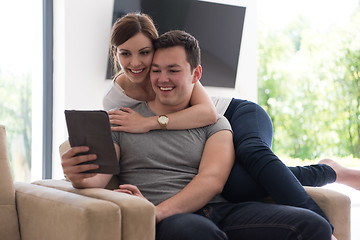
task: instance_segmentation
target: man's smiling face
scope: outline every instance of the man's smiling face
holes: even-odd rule
[[[156,49],[154,56],[150,73],[150,79],[154,90],[156,94],[156,98],[161,104],[181,109],[185,108],[188,106],[192,93],[193,85],[197,80],[197,71],[199,71],[200,66],[191,71],[190,65],[187,61],[185,50],[182,46],[177,46],[173,47]]]

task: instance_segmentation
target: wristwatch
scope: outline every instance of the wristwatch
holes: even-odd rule
[[[160,115],[158,118],[158,122],[162,130],[167,130],[167,125],[169,121],[169,118],[165,115]]]

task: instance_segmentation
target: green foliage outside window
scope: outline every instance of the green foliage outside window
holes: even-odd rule
[[[8,73],[4,73],[0,71],[0,124],[4,125],[6,128],[9,156],[12,169],[19,172],[12,174],[14,175],[20,179],[25,180],[30,178],[31,160],[31,147],[32,121],[31,117],[32,109],[32,83],[30,74],[25,74],[18,76]]]
[[[301,159],[311,159],[323,157],[349,157],[360,158],[360,8],[358,8],[347,27],[334,27],[325,31],[316,31],[311,29],[305,19],[300,17],[295,21],[289,24],[285,31],[279,31],[272,29],[265,25],[260,25],[259,30],[258,67],[259,103],[268,113],[273,121],[274,129],[274,135],[273,150],[278,154]]]

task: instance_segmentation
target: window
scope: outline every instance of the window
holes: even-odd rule
[[[302,0],[293,1],[281,0],[257,0],[258,8],[258,91],[259,103],[269,114],[273,122],[274,129],[273,150],[287,165],[304,165],[317,162],[317,158],[328,157],[334,158],[340,163],[349,167],[360,167],[359,155],[360,151],[360,96],[360,13],[359,0],[320,0],[316,1]],[[351,231],[352,239],[359,239],[360,233],[357,227],[359,223],[359,192],[336,183],[325,186],[350,196],[352,202],[351,215]]]
[[[359,81],[360,65],[358,61],[360,54],[360,13],[359,2],[355,0],[340,1],[336,0],[328,1],[292,1],[278,0],[274,1],[258,0],[258,38],[259,42],[258,57],[258,64],[259,102],[271,116],[274,126],[274,141],[273,150],[278,154],[303,159],[313,159],[332,156],[346,158],[346,165],[360,164],[358,160],[349,160],[349,155],[359,159],[360,140],[360,118]]]
[[[0,124],[5,125],[7,133],[8,151],[12,170],[15,181],[22,181],[29,182],[32,180],[41,178],[42,162],[42,70],[42,0],[12,0],[12,1],[0,1],[0,27],[1,31],[0,50]]]

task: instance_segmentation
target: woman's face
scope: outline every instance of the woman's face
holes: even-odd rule
[[[124,73],[131,82],[136,83],[141,83],[147,79],[151,66],[153,56],[154,52],[152,43],[150,39],[146,35],[142,33],[138,33],[132,37],[122,44],[121,44],[114,50],[116,58],[122,69]]]

